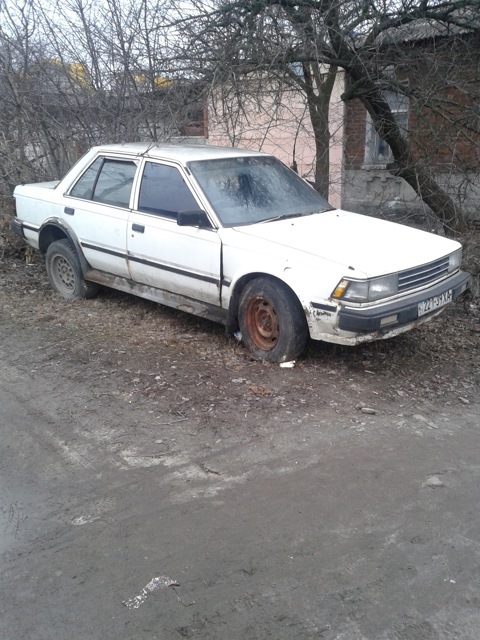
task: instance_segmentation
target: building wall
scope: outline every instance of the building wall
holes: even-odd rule
[[[419,212],[422,206],[413,189],[400,178],[392,175],[386,170],[384,165],[368,165],[365,161],[365,151],[367,131],[367,112],[359,100],[351,100],[345,106],[345,146],[344,169],[342,185],[342,207],[347,210],[374,215],[384,215],[393,214],[403,208],[410,208],[415,202]]]
[[[314,139],[307,106],[303,97],[298,91],[282,88],[264,80],[258,80],[248,85],[243,84],[240,96],[237,88],[225,88],[212,93],[208,105],[208,140],[211,144],[241,147],[271,153],[289,166],[296,169],[303,178],[313,181],[314,177],[315,149]],[[332,205],[339,207],[341,203],[341,185],[343,142],[343,104],[340,99],[344,84],[343,74],[339,74],[333,92],[330,109],[330,128],[332,139],[330,150],[330,193],[329,198]]]
[[[345,141],[345,153],[341,200],[343,208],[361,213],[391,217],[414,215],[431,215],[431,211],[418,197],[414,190],[402,179],[391,174],[384,165],[374,165],[365,163],[366,120],[366,111],[359,101],[353,101],[346,106]],[[425,119],[419,124],[417,116],[409,116],[409,125],[412,130],[418,131],[417,157],[430,166],[438,183],[454,200],[461,208],[468,219],[475,220],[480,219],[480,174],[478,170],[480,163],[475,157],[480,147],[464,136],[457,135],[455,147],[456,156],[452,156],[452,146],[445,144],[433,145],[438,136],[427,135],[426,131],[433,126],[433,122]],[[445,137],[453,138],[453,134],[445,132]],[[419,153],[420,139],[423,156]],[[442,131],[440,124],[437,130]]]
[[[397,65],[396,72],[403,80],[407,79],[413,95],[410,101],[408,116],[408,130],[415,157],[432,171],[438,183],[454,200],[469,219],[480,219],[480,143],[478,105],[480,90],[480,68],[477,57],[471,55],[480,45],[480,36],[473,40],[454,42],[417,42],[405,51],[396,50]],[[406,182],[387,171],[386,164],[372,164],[366,161],[367,112],[359,100],[352,100],[346,104],[344,173],[342,187],[342,207],[359,212],[390,216],[396,214],[429,214],[429,210]],[[445,117],[438,115],[442,109]],[[461,127],[466,123],[468,128]]]

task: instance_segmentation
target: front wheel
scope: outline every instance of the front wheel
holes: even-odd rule
[[[65,299],[72,300],[83,298],[90,298],[96,295],[99,289],[99,285],[84,280],[83,275],[78,256],[73,246],[69,240],[63,239],[54,242],[48,247],[45,258],[46,269],[49,280],[53,288]]]
[[[263,277],[252,280],[246,286],[240,298],[238,317],[243,340],[248,349],[256,359],[274,362],[282,362],[294,360],[304,352],[308,338],[308,328],[304,312],[298,300],[292,291],[282,282]]]

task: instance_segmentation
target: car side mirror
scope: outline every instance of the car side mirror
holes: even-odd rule
[[[179,211],[177,215],[177,224],[180,226],[187,226],[207,228],[211,228],[211,224],[205,211],[198,209],[193,210],[189,210]]]

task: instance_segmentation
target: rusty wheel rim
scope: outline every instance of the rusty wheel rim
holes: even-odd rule
[[[249,302],[246,313],[246,323],[248,332],[252,340],[256,347],[266,351],[273,349],[276,345],[278,341],[280,333],[279,321],[274,308],[270,301],[261,297],[257,297]]]

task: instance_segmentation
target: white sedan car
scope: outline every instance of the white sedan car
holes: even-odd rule
[[[60,181],[16,186],[14,194],[17,209],[11,228],[44,255],[50,283],[66,299],[94,296],[102,284],[225,324],[229,333],[240,331],[245,344],[255,358],[278,362],[295,359],[304,351],[308,338],[348,345],[394,336],[432,318],[468,287],[470,275],[460,270],[462,247],[453,240],[381,220],[332,208],[318,193],[281,162],[269,155],[229,147],[128,144],[93,147]]]

